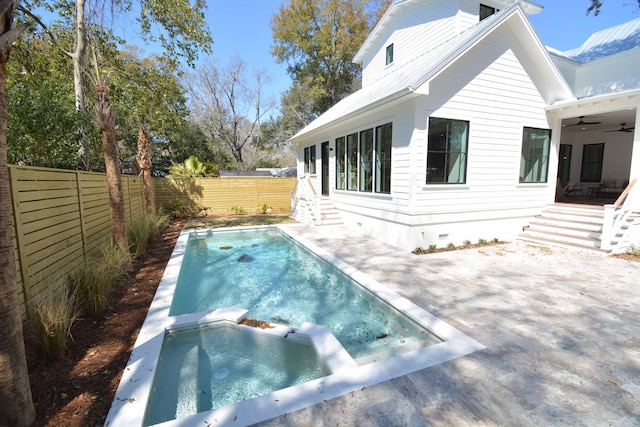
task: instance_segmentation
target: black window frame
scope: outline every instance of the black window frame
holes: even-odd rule
[[[427,165],[425,182],[427,185],[442,184],[453,185],[466,184],[470,127],[470,122],[466,120],[451,119],[436,117],[429,117],[429,126],[427,144]],[[464,140],[460,146],[460,150],[452,150],[452,140],[451,135],[454,125],[459,125],[465,124],[466,128]],[[453,169],[450,163],[454,155],[456,158],[456,164],[463,166],[458,166],[458,170],[462,169],[462,173],[456,181],[450,181],[449,178]],[[442,130],[442,125],[446,126]],[[461,162],[458,157],[462,158]],[[445,133],[441,133],[444,129]]]
[[[307,174],[314,175],[317,173],[316,168],[316,145],[312,145],[304,148],[304,173]]]
[[[481,21],[485,19],[499,11],[499,9],[480,3],[479,8],[479,20]]]
[[[348,134],[335,139],[336,154],[335,163],[336,190],[353,191],[367,193],[390,194],[391,190],[391,166],[393,135],[392,121],[388,123]]]
[[[519,183],[532,184],[547,183],[549,179],[549,166],[551,143],[551,130],[543,128],[523,127],[523,132],[521,150],[521,160],[519,172]],[[535,144],[531,146],[532,141],[531,136],[536,139],[540,139],[541,135],[545,138],[545,142],[540,153],[540,146]]]
[[[604,154],[604,143],[594,143],[592,144],[587,144],[583,145],[583,151],[581,163],[581,171],[580,182],[601,182],[602,178],[602,173]]]
[[[386,65],[387,65],[391,64],[394,60],[394,44],[392,43],[386,47]]]

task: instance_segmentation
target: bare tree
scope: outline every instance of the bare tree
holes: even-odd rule
[[[261,124],[275,105],[273,100],[264,100],[263,88],[271,81],[264,70],[255,70],[249,73],[246,64],[238,58],[233,58],[227,66],[210,61],[201,66],[196,74],[189,77],[186,82],[187,89],[191,97],[193,115],[203,130],[214,142],[219,141],[233,155],[239,170],[246,170],[253,167],[260,151],[266,142],[262,139]]]

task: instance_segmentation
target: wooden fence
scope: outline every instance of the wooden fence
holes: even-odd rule
[[[23,317],[26,311],[25,302],[37,296],[58,279],[63,279],[85,262],[88,256],[111,239],[111,225],[108,190],[105,174],[9,165],[9,173],[13,207],[13,220],[18,293]],[[141,177],[122,175],[122,181],[127,221],[135,220],[144,213],[144,198]]]
[[[156,205],[162,208],[169,209],[174,205],[181,204],[196,212],[206,209],[207,214],[225,214],[232,213],[233,206],[242,207],[248,213],[253,213],[259,205],[265,204],[271,207],[274,213],[290,211],[290,195],[296,185],[296,178],[244,177],[234,177],[232,178],[201,178],[179,179],[162,178],[154,180],[155,200]]]
[[[17,284],[22,316],[26,317],[26,303],[84,264],[89,257],[111,239],[111,225],[108,190],[105,174],[9,165],[9,172],[13,209],[12,221],[17,272]],[[195,210],[206,208],[209,214],[231,213],[233,206],[241,206],[250,214],[262,203],[271,206],[274,212],[289,212],[290,194],[296,183],[296,178],[253,178],[203,178],[176,180],[172,179],[154,179],[154,187],[157,207],[170,208],[176,201]],[[144,212],[144,195],[141,177],[122,175],[122,181],[127,222],[138,219]]]

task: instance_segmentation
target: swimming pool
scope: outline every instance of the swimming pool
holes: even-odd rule
[[[378,358],[408,351],[442,342],[438,337],[418,325],[328,263],[276,228],[260,230],[210,231],[191,233],[188,240],[170,311],[172,316],[190,313],[209,311],[224,307],[240,307],[248,309],[250,318],[297,328],[305,322],[327,326],[354,359],[361,364],[368,363]]]
[[[293,330],[296,335],[311,343],[330,371],[329,375],[218,408],[203,411],[179,420],[166,421],[162,426],[195,425],[202,423],[213,425],[246,425],[265,420],[330,399],[470,353],[484,347],[449,325],[383,286],[300,236],[296,231],[296,226],[278,226],[278,230],[309,250],[343,274],[356,280],[359,285],[374,295],[374,300],[381,300],[405,316],[421,330],[427,330],[442,341],[426,346],[422,345],[400,354],[375,351],[367,354],[357,363],[330,328],[308,321],[292,321],[285,316],[277,315],[279,321],[272,330],[259,330],[247,327],[252,333],[271,334],[275,337],[286,338]],[[144,415],[152,394],[153,384],[165,336],[176,331],[233,325],[243,327],[237,324],[250,314],[246,307],[204,307],[204,311],[177,315],[180,310],[170,314],[174,307],[174,296],[181,272],[190,239],[199,239],[215,231],[183,231],[175,248],[123,375],[105,425],[144,426]],[[237,264],[250,264],[257,261],[255,254],[243,251],[229,256]],[[216,248],[230,254],[233,248],[219,249],[225,244],[220,244]]]

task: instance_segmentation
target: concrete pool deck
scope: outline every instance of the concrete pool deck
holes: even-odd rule
[[[487,347],[481,351],[299,410],[259,424],[263,426],[323,426],[327,425],[404,426],[461,425],[540,425],[639,426],[640,420],[640,264],[596,254],[529,244],[518,241],[502,245],[416,256],[339,227],[312,227],[296,224],[282,227],[307,239],[448,323]]]

